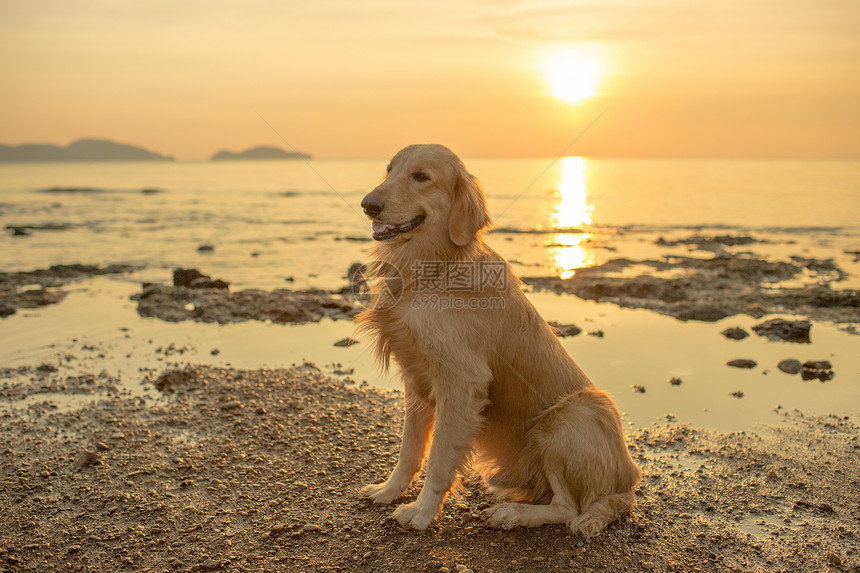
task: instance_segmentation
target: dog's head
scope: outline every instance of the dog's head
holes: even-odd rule
[[[362,210],[372,219],[373,239],[393,243],[422,239],[450,242],[458,246],[467,246],[490,221],[484,195],[476,179],[467,172],[461,160],[445,146],[431,144],[408,146],[397,153],[388,166],[386,179],[361,201]]]

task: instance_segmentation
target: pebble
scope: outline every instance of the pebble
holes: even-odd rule
[[[339,347],[348,347],[358,343],[358,341],[348,337],[343,339],[342,339],[334,343],[334,346]]]
[[[811,323],[805,320],[797,321],[793,321],[781,319],[773,319],[752,327],[753,331],[760,336],[770,339],[781,339],[789,342],[804,343],[810,343],[810,337]]]
[[[749,336],[749,333],[743,329],[738,327],[734,327],[725,330],[720,333],[725,337],[734,340],[741,340]]]
[[[645,387],[641,385],[633,385],[632,388],[634,392],[641,393],[645,393],[646,391]]]
[[[220,569],[222,566],[221,560],[217,561],[211,559],[207,559],[199,565],[199,568],[206,571],[210,571]]]
[[[682,380],[680,378],[676,377],[671,377],[668,381],[671,385],[676,386],[677,386],[682,384]]]
[[[78,468],[83,468],[95,465],[102,465],[103,461],[102,456],[95,452],[84,450],[77,457],[75,462]]]
[[[751,369],[757,366],[757,362],[753,360],[749,359],[735,359],[725,363],[729,366],[737,368]]]
[[[800,361],[795,359],[785,359],[780,361],[777,366],[780,371],[793,375],[798,374],[801,370],[802,366]]]
[[[549,322],[548,324],[556,330],[556,335],[559,337],[570,337],[578,335],[582,332],[581,328],[573,324],[563,324],[555,322]]]
[[[304,532],[317,532],[321,531],[321,527],[317,525],[308,523],[310,524],[305,524],[302,528]]]

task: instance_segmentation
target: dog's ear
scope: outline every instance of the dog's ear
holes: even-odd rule
[[[454,199],[449,221],[449,235],[452,241],[459,246],[465,246],[473,239],[478,232],[490,223],[490,218],[484,194],[477,179],[465,170],[461,170],[454,192]]]

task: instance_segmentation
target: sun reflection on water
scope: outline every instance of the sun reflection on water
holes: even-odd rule
[[[575,274],[576,270],[594,263],[593,252],[585,246],[591,235],[575,228],[591,224],[592,220],[593,205],[587,204],[586,169],[585,160],[580,157],[567,157],[562,160],[562,169],[561,180],[557,187],[559,199],[552,217],[554,227],[566,231],[553,236],[548,252],[561,272],[561,278],[569,278]]]

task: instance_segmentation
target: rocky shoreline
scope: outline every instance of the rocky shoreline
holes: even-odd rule
[[[71,264],[67,265],[55,265],[50,268],[16,272],[0,272],[0,319],[15,314],[19,308],[35,308],[61,302],[67,294],[61,287],[76,281],[95,276],[130,273],[138,268],[131,265],[115,264],[104,266],[80,264]]]
[[[717,321],[732,315],[745,314],[758,318],[768,314],[783,313],[802,315],[814,320],[823,320],[841,323],[860,323],[860,291],[852,289],[835,290],[832,285],[845,279],[845,273],[832,259],[822,260],[794,256],[788,261],[769,261],[750,254],[731,254],[719,249],[711,258],[672,256],[662,260],[645,260],[615,259],[601,265],[580,269],[570,278],[544,277],[523,277],[523,282],[532,288],[576,295],[584,299],[613,303],[623,307],[648,309],[683,320]],[[803,286],[784,286],[788,281],[804,281]]]

